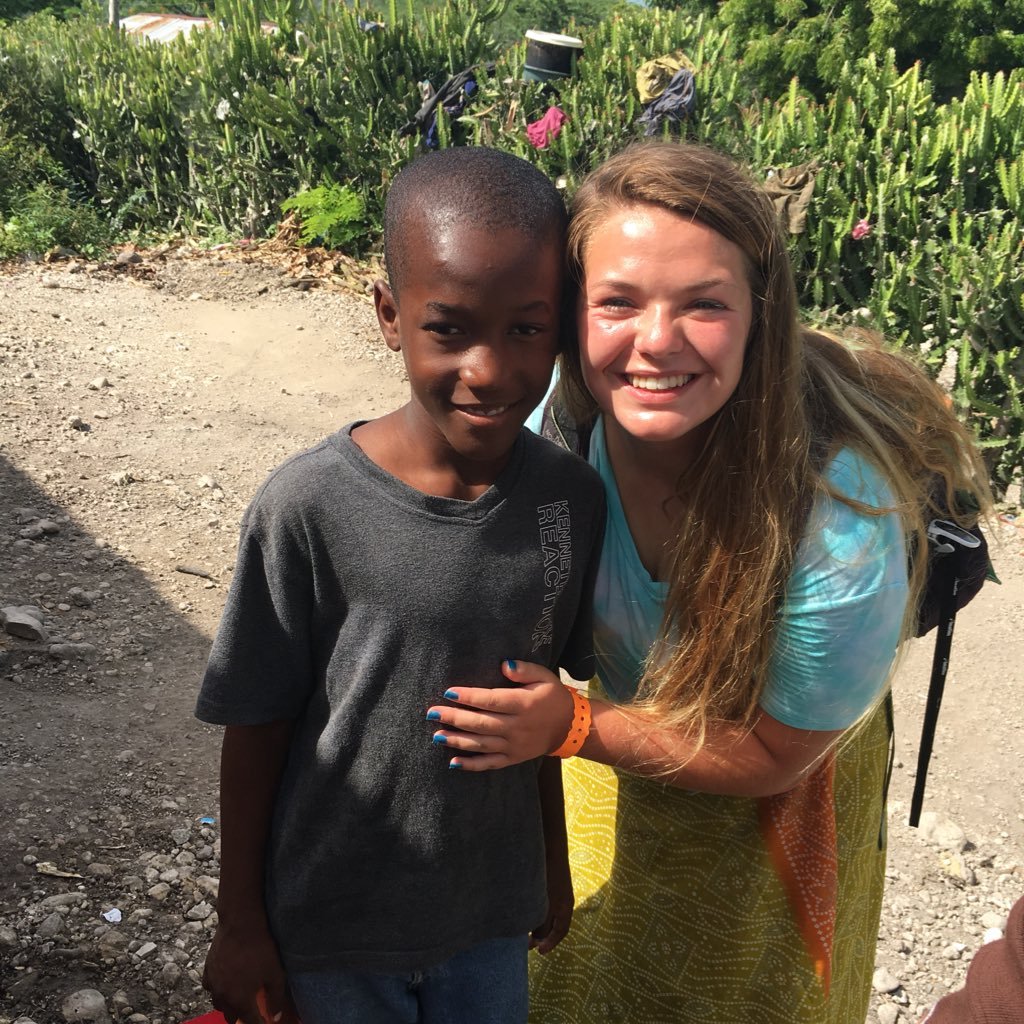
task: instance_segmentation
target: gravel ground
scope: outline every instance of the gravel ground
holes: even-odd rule
[[[176,1024],[207,1009],[198,981],[215,916],[219,855],[215,767],[220,733],[191,718],[195,691],[230,576],[240,515],[259,482],[276,463],[352,419],[373,417],[404,399],[401,364],[383,348],[367,298],[302,284],[266,264],[169,253],[123,264],[31,267],[0,278],[0,607],[24,609],[28,620],[0,632],[0,696],[5,710],[0,742],[0,1023],[127,1020],[135,1024]],[[991,586],[961,615],[926,800],[926,828],[905,826],[928,672],[930,641],[912,646],[896,683],[897,765],[892,787],[888,888],[879,939],[877,985],[869,1021],[916,1021],[935,998],[961,983],[973,954],[1024,890],[1024,819],[1019,780],[1024,772],[1024,714],[1020,702],[1024,640],[1024,535],[1010,509],[995,531],[995,560],[1004,586]]]

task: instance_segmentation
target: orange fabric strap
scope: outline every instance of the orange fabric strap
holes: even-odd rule
[[[760,826],[770,859],[785,892],[806,949],[827,996],[830,987],[832,955],[835,935],[838,882],[837,834],[834,805],[834,755],[830,754],[813,773],[788,792],[758,799]]]
[[[568,758],[577,754],[588,736],[591,729],[591,708],[589,699],[570,686],[565,688],[569,690],[573,700],[573,716],[567,736],[560,746],[553,751],[549,756],[561,758]]]

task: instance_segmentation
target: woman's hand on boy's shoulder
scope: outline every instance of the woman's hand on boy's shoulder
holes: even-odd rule
[[[228,1021],[246,1024],[301,1024],[289,993],[286,977],[276,945],[264,921],[251,921],[247,923],[220,924],[214,936],[203,973],[203,987],[210,992],[213,1005]]]

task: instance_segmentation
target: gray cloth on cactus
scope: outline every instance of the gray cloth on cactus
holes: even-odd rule
[[[696,106],[695,77],[690,70],[683,68],[675,74],[663,92],[645,108],[638,121],[645,125],[645,136],[654,136],[660,132],[663,123],[680,124],[692,114]]]

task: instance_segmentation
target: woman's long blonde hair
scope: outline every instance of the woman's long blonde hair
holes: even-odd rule
[[[970,490],[987,509],[991,500],[986,475],[969,433],[956,419],[942,390],[909,360],[884,349],[880,339],[863,334],[846,340],[801,326],[791,265],[775,211],[763,188],[729,158],[696,144],[655,143],[635,145],[608,160],[585,180],[572,201],[568,248],[569,276],[582,286],[589,240],[611,211],[635,206],[654,205],[712,228],[744,252],[755,306],[740,383],[713,420],[701,456],[681,469],[677,491],[685,509],[674,544],[661,639],[650,656],[635,704],[668,725],[688,730],[702,744],[709,727],[718,722],[749,723],[754,716],[770,665],[781,603],[810,508],[817,495],[830,492],[821,471],[841,447],[853,448],[881,470],[891,487],[910,551],[927,549],[926,526],[933,516],[936,480],[941,482],[951,509],[955,490]],[[571,338],[562,357],[561,397],[579,423],[591,420],[598,410],[584,383],[578,345]],[[904,636],[912,633],[928,559],[914,558]]]

